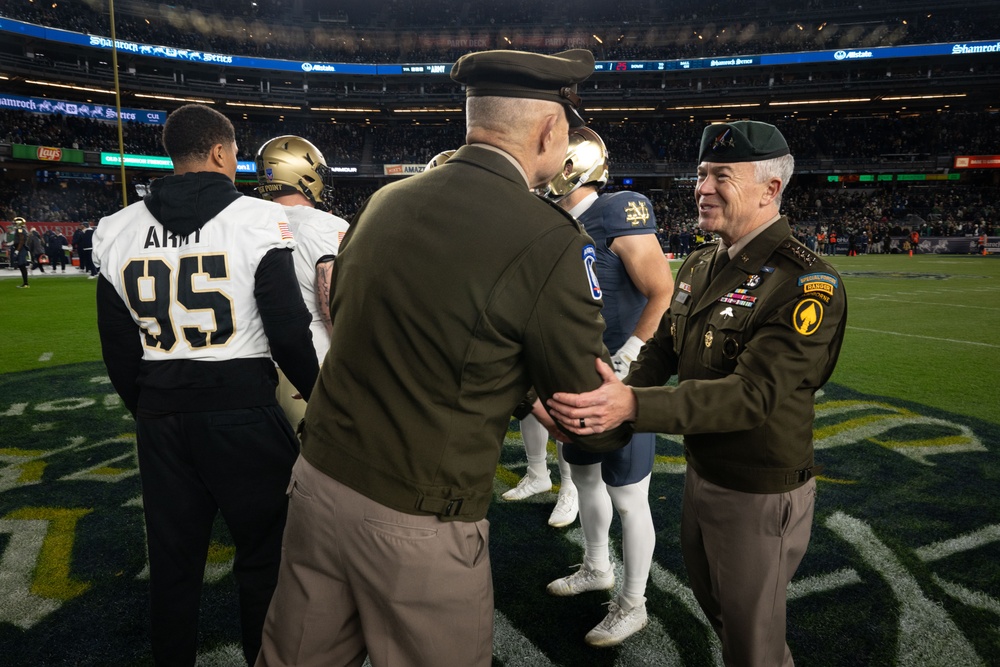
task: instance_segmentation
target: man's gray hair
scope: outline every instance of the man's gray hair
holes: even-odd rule
[[[491,96],[475,96],[467,99],[466,108],[467,133],[478,131],[502,137],[524,137],[541,115],[561,106],[558,103],[544,100]]]
[[[791,154],[773,158],[754,162],[755,172],[755,178],[758,183],[763,183],[772,178],[778,178],[781,182],[781,188],[775,201],[776,205],[780,208],[783,193],[794,171],[794,159]]]

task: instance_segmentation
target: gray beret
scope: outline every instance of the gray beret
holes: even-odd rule
[[[464,55],[454,65],[451,71],[451,79],[466,86],[467,97],[488,96],[540,99],[562,103],[565,107],[571,128],[585,125],[578,111],[583,104],[576,92],[577,84],[587,79],[594,72],[594,55],[587,49],[574,49],[551,55],[546,55],[510,50],[496,50],[477,52]]]
[[[729,123],[720,123],[707,126],[703,133],[698,160],[700,162],[714,162],[729,163],[761,161],[790,154],[790,150],[783,136],[775,126],[760,121],[736,121]]]

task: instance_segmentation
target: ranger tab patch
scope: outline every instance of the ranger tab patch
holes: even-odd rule
[[[803,294],[816,293],[824,294],[831,297],[838,286],[839,282],[837,277],[831,274],[825,273],[812,273],[798,277],[798,286],[803,287]]]
[[[602,291],[595,271],[596,255],[595,247],[590,243],[584,247],[582,255],[589,284],[591,295],[594,300],[600,300],[602,297]]]

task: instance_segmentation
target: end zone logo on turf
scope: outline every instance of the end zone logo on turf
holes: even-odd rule
[[[788,593],[789,643],[798,662],[821,667],[848,664],[906,667],[947,667],[989,664],[1000,640],[1000,493],[999,426],[900,400],[865,395],[829,384],[818,397],[814,433],[817,462],[821,464],[812,541]],[[99,362],[0,375],[0,642],[4,647],[4,664],[145,664],[148,578],[133,419],[120,402]],[[555,667],[588,664],[695,666],[722,664],[717,641],[691,593],[677,543],[684,467],[680,438],[661,435],[649,493],[657,544],[646,594],[651,626],[628,640],[604,663],[572,632],[576,626],[590,628],[603,616],[598,593],[587,594],[593,607],[545,595],[545,585],[580,558],[582,534],[578,527],[557,531],[545,524],[556,495],[515,503],[494,502],[489,512],[496,609],[495,657],[505,666],[540,665]],[[228,535],[213,537],[202,608],[203,643],[210,651],[239,642]],[[502,447],[495,488],[501,494],[524,473],[524,448],[514,420]],[[616,568],[620,568],[620,528],[611,533]]]

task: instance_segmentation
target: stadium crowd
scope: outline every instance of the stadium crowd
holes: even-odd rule
[[[988,111],[975,113],[943,111],[935,114],[879,116],[819,116],[804,120],[795,115],[761,118],[776,125],[796,148],[800,159],[832,158],[889,164],[953,155],[993,154],[996,150],[994,138],[1000,130],[1000,114]],[[294,134],[311,137],[330,163],[350,165],[373,164],[424,163],[439,151],[464,144],[464,132],[459,124],[388,124],[316,122],[286,120],[279,123],[244,120],[236,123],[240,160],[253,160],[258,146],[277,134]],[[634,169],[661,163],[693,163],[692,146],[704,126],[700,120],[631,120],[627,122],[596,120],[591,125],[607,140],[613,164],[621,168]],[[0,142],[117,152],[117,127],[111,122],[62,116],[0,110]],[[124,126],[124,153],[162,155],[159,126],[127,122]]]
[[[562,4],[503,0],[460,4],[444,0],[394,0],[385,3],[343,2],[333,9],[320,8],[299,14],[290,0],[253,3],[229,1],[213,4],[209,13],[201,3],[185,2],[157,5],[157,11],[142,3],[125,3],[116,13],[116,37],[125,40],[236,55],[337,62],[452,62],[471,48],[511,48],[547,50],[585,46],[594,50],[598,59],[673,59],[823,49],[855,48],[995,38],[1000,32],[1000,16],[990,12],[969,13],[968,8],[928,3],[911,5],[904,11],[888,2],[859,5],[844,1],[832,2],[780,3],[801,19],[790,20],[770,2],[765,11],[752,3],[712,2],[652,3],[642,0],[608,3],[576,2],[569,20]],[[109,35],[108,20],[103,4],[92,0],[69,0],[58,3],[18,3],[1,10],[9,18],[91,34]]]
[[[1000,186],[953,184],[917,185],[891,184],[868,187],[833,187],[804,184],[801,178],[791,184],[781,209],[793,221],[803,242],[812,234],[835,232],[845,240],[849,234],[864,234],[868,245],[890,236],[901,236],[917,230],[922,237],[950,237],[977,236],[981,233],[1000,236]],[[92,222],[121,208],[121,186],[112,180],[102,182],[71,180],[42,183],[0,178],[0,220],[10,220],[19,215],[32,222]],[[689,182],[674,188],[647,192],[654,205],[662,245],[665,251],[683,255],[681,234],[688,233],[687,249],[697,244],[697,216],[692,187]],[[368,179],[339,179],[334,190],[334,213],[349,220],[379,185]],[[256,196],[252,183],[239,183],[239,188],[249,195]],[[134,183],[130,183],[130,202],[138,198]],[[621,185],[611,185],[610,189],[622,189]]]
[[[236,54],[320,60],[380,62],[451,61],[472,48],[525,48],[547,50],[586,45],[600,58],[671,58],[829,48],[845,48],[991,38],[1000,33],[1000,16],[946,3],[911,6],[904,12],[887,1],[864,7],[845,0],[772,3],[767,12],[751,4],[730,1],[659,4],[641,0],[578,3],[567,20],[562,5],[513,0],[457,4],[448,0],[392,0],[384,4],[347,0],[335,8],[285,0],[256,3],[218,0],[210,12],[194,0],[156,6],[136,1],[122,3],[117,14],[119,39]],[[993,154],[1000,113],[951,111],[946,108],[935,114],[759,116],[776,125],[794,146],[797,160],[831,159],[865,168],[950,159],[955,154]],[[924,235],[961,236],[975,234],[995,220],[1000,199],[997,187],[893,185],[850,189],[803,184],[800,177],[783,205],[805,238],[821,231],[862,232],[873,240],[914,226]],[[257,147],[278,133],[309,136],[333,165],[423,164],[439,151],[464,144],[462,124],[283,120],[279,123],[245,120],[235,122],[240,160],[253,160]],[[0,177],[0,220],[22,215],[33,221],[93,221],[121,206],[121,187],[111,179],[98,183],[59,179],[37,182]],[[702,120],[632,120],[625,122],[596,119],[591,125],[609,144],[613,173],[656,173],[658,165],[694,165],[693,149],[702,130]],[[115,125],[104,121],[0,110],[0,142],[115,152],[119,139]],[[731,77],[640,79],[627,83],[634,98],[662,96],[665,87],[694,87],[716,96],[766,86],[834,83],[835,78],[934,76],[918,64],[901,64],[884,71],[814,72],[805,83],[800,72],[738,74]],[[107,34],[104,4],[91,0],[69,0],[58,3],[11,3],[0,11],[6,17],[87,33]],[[688,187],[651,192],[665,248],[679,247],[681,234],[692,231],[696,216]],[[369,179],[339,179],[335,197],[336,212],[349,219],[378,184]],[[126,122],[124,126],[124,153],[162,155],[159,126]],[[344,98],[380,95],[382,83],[321,81],[309,83],[316,92],[328,87]],[[421,82],[392,88],[392,95],[459,95],[454,83]],[[591,36],[607,28],[618,38],[595,43]],[[622,81],[589,81],[587,86],[622,87]],[[798,22],[784,19],[794,7]]]

